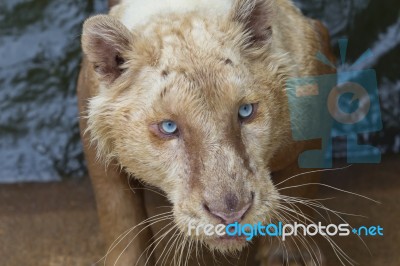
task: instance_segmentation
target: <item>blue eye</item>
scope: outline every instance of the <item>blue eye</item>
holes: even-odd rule
[[[252,104],[243,104],[245,105],[241,105],[238,112],[241,119],[245,119],[251,117],[253,113],[253,110],[254,108]]]
[[[159,128],[162,133],[168,135],[172,135],[178,132],[178,128],[175,122],[167,120],[168,121],[164,121],[159,124]]]

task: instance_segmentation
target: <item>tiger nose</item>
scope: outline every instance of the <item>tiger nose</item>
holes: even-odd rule
[[[204,207],[207,212],[216,218],[220,220],[225,224],[230,224],[236,222],[241,222],[244,218],[248,211],[252,205],[253,199],[253,192],[250,198],[247,202],[240,203],[236,195],[230,193],[225,196],[224,204],[225,203],[223,208],[218,208],[218,205],[208,204],[204,204]]]

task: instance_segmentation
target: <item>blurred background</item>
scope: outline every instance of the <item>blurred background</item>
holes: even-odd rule
[[[78,116],[75,90],[80,61],[80,33],[83,20],[93,13],[106,12],[107,8],[107,1],[95,0],[84,1],[76,0],[37,0],[33,1],[19,0],[1,0],[0,5],[0,136],[0,182],[43,181],[58,180],[62,177],[72,176],[76,177],[83,176],[86,171],[84,166],[82,148],[79,137],[78,122]]]
[[[86,175],[81,143],[79,139],[78,118],[75,89],[80,61],[80,36],[82,20],[94,13],[107,12],[107,0],[90,0],[86,1],[74,0],[1,0],[0,5],[0,169],[0,183],[59,180],[63,177],[81,177]],[[346,66],[353,63],[369,48],[375,55],[364,64],[365,69],[372,68],[377,70],[384,128],[381,132],[362,137],[367,141],[378,145],[384,153],[400,153],[400,0],[342,0],[338,1],[318,0],[296,0],[296,4],[309,16],[323,21],[330,31],[332,38],[332,45],[338,54],[337,40],[346,37],[349,41]]]

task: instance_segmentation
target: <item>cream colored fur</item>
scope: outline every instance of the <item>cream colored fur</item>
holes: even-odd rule
[[[153,17],[157,17],[167,15],[170,13],[178,14],[182,14],[194,11],[200,11],[205,13],[203,14],[212,14],[215,16],[220,16],[226,14],[232,6],[233,2],[232,0],[221,0],[217,1],[207,0],[154,0],[150,1],[132,0],[126,0],[121,2],[121,4],[115,7],[111,13],[113,13],[117,10],[122,10],[117,12],[119,13],[118,17],[125,26],[129,29],[133,29],[137,27],[148,23]]]
[[[218,219],[209,213],[205,207],[227,211],[228,199],[235,198],[236,206],[243,206],[249,201],[252,205],[241,222],[246,223],[266,222],[277,217],[273,215],[279,210],[280,195],[273,183],[272,172],[276,181],[302,171],[295,166],[298,154],[307,147],[307,143],[296,143],[291,140],[289,114],[285,89],[287,79],[291,77],[317,75],[328,71],[315,60],[316,51],[325,50],[326,34],[319,24],[306,18],[287,0],[225,0],[215,1],[195,0],[153,1],[126,0],[113,8],[108,16],[96,16],[85,21],[82,37],[82,45],[86,60],[80,78],[79,88],[87,97],[81,96],[81,109],[86,115],[81,125],[87,139],[87,154],[97,154],[97,160],[105,167],[118,166],[122,173],[160,189],[172,204],[173,224],[186,235],[188,222],[192,220],[195,224],[220,223]],[[224,252],[242,250],[247,242],[220,239],[202,235],[197,239],[209,248]],[[166,120],[176,121],[180,134],[172,138],[163,138],[156,126]],[[240,123],[237,114],[240,105],[250,103],[258,107],[251,121]],[[104,202],[105,185],[95,185],[109,177],[91,174],[98,200]],[[133,250],[131,256],[124,254],[126,261],[137,261],[139,250]],[[110,202],[120,191],[107,191]],[[301,196],[315,192],[300,190],[296,195]],[[119,226],[104,222],[106,229]]]

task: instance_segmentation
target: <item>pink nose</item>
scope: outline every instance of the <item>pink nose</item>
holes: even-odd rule
[[[208,208],[208,206],[205,206],[205,208],[208,212],[214,216],[219,219],[221,219],[224,224],[230,224],[236,222],[240,222],[244,217],[251,206],[253,204],[249,203],[245,205],[240,209],[240,210],[232,212],[227,212],[219,211]]]

